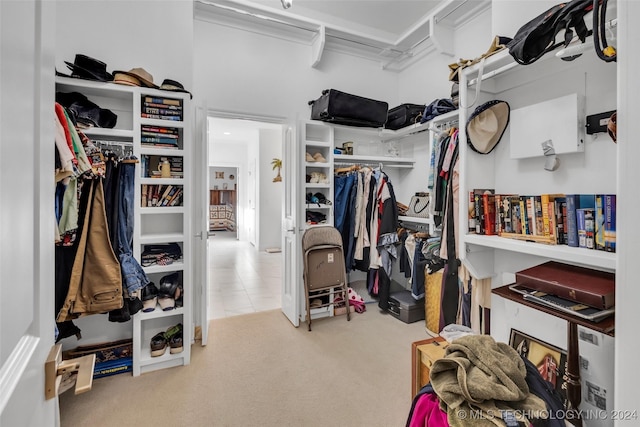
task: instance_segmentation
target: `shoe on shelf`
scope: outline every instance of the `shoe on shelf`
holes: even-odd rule
[[[179,273],[177,272],[162,277],[158,289],[158,302],[163,311],[168,311],[175,308],[175,299],[180,296]]]
[[[318,152],[313,155],[313,158],[316,163],[317,162],[326,163],[327,161],[320,152]]]
[[[318,179],[318,183],[327,184],[329,184],[329,181],[325,173],[321,172],[319,172]]]
[[[141,296],[142,303],[143,307],[142,312],[151,312],[155,310],[158,299],[158,289],[153,282],[151,282],[142,289]]]
[[[319,179],[320,177],[319,172],[312,172],[311,174],[310,183],[319,183]]]
[[[170,354],[174,354],[179,353],[183,351],[183,333],[181,329],[180,331],[174,334],[169,340]]]
[[[171,327],[164,332],[164,336],[166,341],[170,348],[170,353],[173,354],[178,353],[183,351],[183,327],[181,323]]]
[[[306,162],[316,162],[316,159],[309,153],[307,151],[305,156]]]
[[[160,332],[152,337],[150,344],[151,353],[151,357],[156,357],[164,355],[168,344],[165,336],[165,332]]]

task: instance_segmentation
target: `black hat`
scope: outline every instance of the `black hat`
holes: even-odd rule
[[[112,81],[114,77],[106,71],[106,63],[82,54],[76,54],[73,65],[65,60],[65,63],[72,72],[71,76],[74,77],[105,82]]]
[[[466,125],[467,141],[470,147],[475,151],[481,154],[487,154],[491,152],[499,142],[509,123],[510,113],[510,109],[509,105],[506,101],[496,100],[492,100],[481,105],[472,113],[468,120]]]
[[[183,85],[180,83],[174,80],[168,79],[164,79],[164,80],[158,89],[165,90],[185,93],[189,93],[191,98],[193,97],[193,96],[189,91],[185,90]]]

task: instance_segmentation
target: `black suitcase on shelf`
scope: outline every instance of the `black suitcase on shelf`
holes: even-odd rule
[[[385,128],[393,130],[401,129],[401,128],[418,123],[420,123],[421,118],[425,108],[425,104],[422,105],[406,103],[398,106],[388,111],[387,121],[385,124]]]
[[[323,90],[321,97],[308,103],[311,105],[311,119],[337,124],[361,127],[382,127],[385,123],[387,119],[388,103],[358,96],[346,93],[333,89]]]

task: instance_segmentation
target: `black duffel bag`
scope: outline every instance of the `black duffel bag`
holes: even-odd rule
[[[358,96],[350,94],[333,89],[323,90],[321,97],[308,103],[312,106],[311,115],[311,120],[318,120],[338,124],[362,127],[382,127],[387,120],[388,103]]]
[[[572,0],[574,1],[560,3],[550,8],[522,26],[507,46],[511,55],[519,64],[527,65],[536,61],[546,53],[553,50],[562,45],[567,46],[573,38],[574,30],[583,44],[587,37],[592,33],[586,26],[583,16],[593,9],[593,0]],[[556,35],[564,29],[564,38],[563,42],[555,43]],[[581,55],[562,59],[572,60]]]

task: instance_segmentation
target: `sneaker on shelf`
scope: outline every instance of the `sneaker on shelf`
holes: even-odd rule
[[[305,156],[306,162],[316,162],[316,159],[309,153],[307,151]]]
[[[152,337],[150,344],[151,353],[151,357],[158,357],[164,355],[167,347],[167,340],[165,336],[165,332],[160,332]]]

